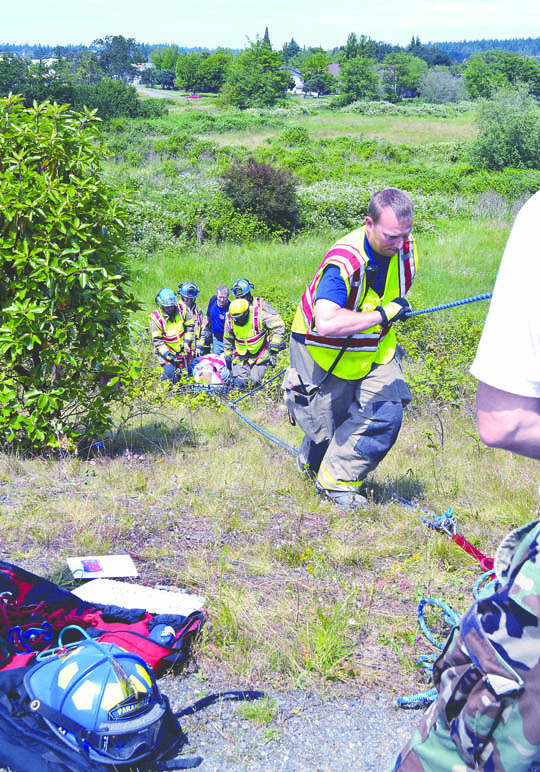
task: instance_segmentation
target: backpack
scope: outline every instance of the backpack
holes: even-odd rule
[[[170,666],[184,666],[191,654],[191,644],[205,622],[203,612],[196,611],[186,617],[172,614],[152,614],[142,609],[126,609],[115,606],[102,607],[88,603],[56,584],[10,563],[0,561],[0,764],[18,772],[111,772],[113,767],[92,761],[85,754],[76,752],[56,737],[39,715],[29,710],[29,699],[23,684],[24,676],[34,664],[39,652],[57,647],[59,634],[66,628],[61,644],[68,644],[79,639],[78,627],[101,643],[113,643],[142,657],[158,675]],[[166,705],[163,740],[148,759],[137,763],[137,770],[164,769],[177,769],[197,765],[201,759],[171,761],[187,740],[164,695]],[[167,643],[163,643],[159,634],[165,624],[172,632]],[[114,766],[118,772],[129,772],[131,766]]]
[[[191,654],[191,645],[203,626],[204,616],[200,610],[185,616],[171,614],[152,614],[142,609],[127,609],[115,606],[100,607],[86,602],[54,583],[7,562],[0,561],[0,765],[16,772],[154,772],[197,767],[203,762],[201,757],[177,758],[177,754],[188,743],[178,719],[182,716],[192,714],[219,700],[251,700],[264,696],[262,692],[236,691],[212,694],[174,714],[166,696],[162,694],[165,705],[162,739],[149,755],[133,764],[103,764],[92,759],[82,750],[77,751],[57,737],[39,714],[30,707],[30,699],[24,685],[24,677],[35,663],[38,652],[56,648],[61,633],[61,645],[79,640],[75,627],[80,627],[99,642],[115,644],[138,655],[151,665],[157,675],[170,666],[184,666]],[[151,638],[165,626],[174,628],[174,637],[167,644]]]

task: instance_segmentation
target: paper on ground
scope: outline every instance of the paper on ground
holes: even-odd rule
[[[163,590],[107,579],[94,579],[71,592],[86,602],[102,605],[116,605],[125,608],[143,608],[152,613],[163,614],[180,614],[186,616],[196,610],[200,610],[204,605],[205,601],[203,597],[183,592],[178,592]]]
[[[99,577],[135,577],[139,575],[130,554],[122,554],[118,555],[113,555],[73,557],[67,557],[68,566],[74,577],[78,579],[93,579]]]

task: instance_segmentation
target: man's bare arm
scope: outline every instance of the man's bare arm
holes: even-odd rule
[[[479,381],[476,398],[477,423],[480,436],[483,442],[490,446],[509,450],[528,457],[540,460],[540,398],[526,397],[499,390]]]
[[[379,311],[362,312],[358,312],[345,309],[330,300],[324,299],[316,300],[315,311],[315,323],[317,331],[324,336],[346,336],[366,330],[382,323],[382,316]]]

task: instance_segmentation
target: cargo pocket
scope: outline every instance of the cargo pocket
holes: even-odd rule
[[[496,746],[495,731],[505,725],[516,702],[523,689],[523,682],[516,672],[498,656],[489,640],[477,629],[468,629],[465,643],[457,628],[451,635],[443,653],[434,667],[434,682],[439,684],[439,703],[451,737],[467,764],[474,769],[482,767],[492,754]]]
[[[282,386],[284,393],[284,402],[290,413],[305,434],[315,443],[328,442],[331,438],[333,433],[331,403],[331,395],[319,392],[318,386],[300,375],[294,366],[290,365],[286,370]]]

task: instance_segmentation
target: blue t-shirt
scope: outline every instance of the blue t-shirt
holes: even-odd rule
[[[347,298],[347,288],[345,282],[342,278],[338,267],[334,265],[329,265],[325,270],[318,284],[316,294],[315,300],[326,299],[331,301],[344,308]]]
[[[214,336],[218,340],[222,342],[223,338],[225,317],[231,302],[228,299],[226,306],[222,308],[218,306],[216,296],[213,296],[209,302],[206,314],[210,321],[210,327]]]

